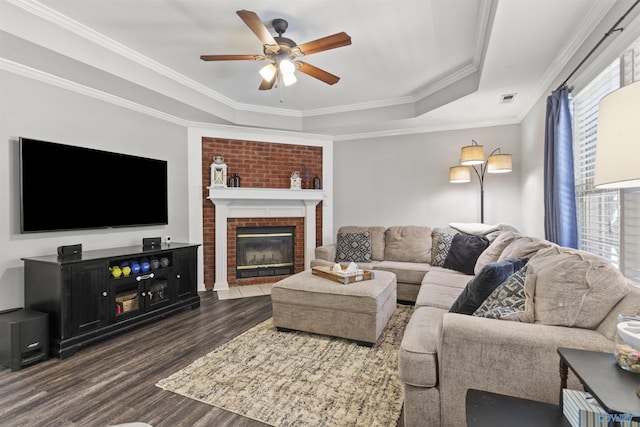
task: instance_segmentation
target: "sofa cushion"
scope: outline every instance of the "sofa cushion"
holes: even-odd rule
[[[495,262],[498,261],[500,256],[505,248],[516,239],[517,235],[511,231],[501,231],[492,242],[478,258],[474,268],[474,274],[478,274],[484,266],[491,262]]]
[[[405,328],[403,337],[398,355],[398,376],[403,383],[421,387],[434,387],[438,382],[438,352],[437,348],[441,330],[442,318],[444,311],[433,307],[419,307],[414,311],[409,322]]]
[[[415,307],[434,307],[448,311],[464,288],[464,286],[460,287],[450,287],[427,283],[429,284],[422,284],[416,298]]]
[[[432,253],[431,266],[443,266],[448,253],[450,249],[452,240],[454,235],[459,233],[451,227],[444,228],[436,227],[432,233]]]
[[[517,235],[515,239],[504,248],[498,260],[515,257],[516,258],[527,258],[531,259],[538,251],[556,245],[546,240],[533,237]]]
[[[367,231],[362,232],[346,233],[338,233],[337,238],[337,244],[335,262],[348,262],[365,263],[371,261],[371,234]]]
[[[488,264],[482,269],[480,273],[470,280],[460,295],[452,305],[450,312],[465,314],[473,314],[493,291],[503,282],[526,264],[527,259],[508,258],[498,262]]]
[[[464,235],[458,234],[453,237],[450,249],[445,260],[444,267],[450,269],[456,270],[465,274],[474,274],[474,268],[478,258],[483,251],[488,247],[489,243],[488,239],[484,237],[478,236]]]
[[[525,294],[526,298],[525,315],[527,320],[542,324],[595,329],[615,305],[630,291],[625,278],[615,266],[605,259],[587,252],[556,246],[552,246],[538,252],[530,261],[525,283]]]
[[[452,270],[448,270],[441,267],[432,267],[426,274],[422,282],[415,304],[416,307],[421,306],[430,306],[448,310],[460,294],[472,276],[466,275]]]
[[[629,283],[629,293],[619,302],[615,305],[598,327],[597,331],[611,340],[613,341],[616,333],[617,319],[618,314],[640,315],[640,287],[631,285]]]
[[[393,261],[427,263],[431,263],[431,253],[432,247],[431,228],[424,226],[391,226],[385,232],[385,242],[384,261]]]
[[[343,226],[338,229],[338,233],[356,233],[369,232],[371,237],[371,259],[375,261],[380,261],[384,260],[385,232],[385,228],[381,226]]]
[[[501,284],[488,296],[477,310],[473,314],[473,316],[520,321],[525,308],[525,300],[524,285],[527,266],[523,266]]]
[[[392,261],[381,261],[374,266],[374,270],[380,270],[395,273],[398,283],[408,283],[417,285],[421,284],[425,274],[431,267],[431,265],[427,263],[416,263]]]

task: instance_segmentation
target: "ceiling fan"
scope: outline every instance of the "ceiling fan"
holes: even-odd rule
[[[263,55],[203,55],[199,57],[204,61],[249,60],[269,60],[268,64],[259,71],[263,79],[259,87],[260,90],[270,90],[279,78],[287,86],[296,82],[295,74],[296,70],[322,81],[330,85],[337,83],[340,78],[326,71],[302,61],[294,59],[304,56],[352,44],[351,37],[344,32],[338,33],[299,45],[289,38],[281,37],[288,27],[288,22],[283,19],[274,19],[271,24],[279,36],[272,36],[267,28],[255,12],[244,10],[235,12],[263,43]]]

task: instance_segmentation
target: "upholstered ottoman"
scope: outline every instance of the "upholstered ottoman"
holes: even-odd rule
[[[280,330],[297,330],[351,339],[363,344],[375,344],[396,308],[397,290],[396,278],[394,274],[386,271],[376,271],[374,279],[344,285],[312,274],[311,269],[288,277],[274,284],[271,293],[274,325]]]

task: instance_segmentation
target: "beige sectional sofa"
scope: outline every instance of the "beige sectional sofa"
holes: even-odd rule
[[[399,377],[404,386],[404,426],[465,426],[465,392],[471,388],[557,404],[560,388],[558,346],[613,352],[617,314],[640,315],[640,289],[628,282],[616,268],[606,261],[586,252],[560,247],[545,240],[521,235],[509,230],[486,230],[474,233],[486,236],[490,244],[476,259],[472,274],[466,274],[440,266],[452,237],[460,230],[411,226],[403,227],[342,227],[337,233],[369,236],[371,244],[370,261],[359,263],[365,268],[392,271],[397,275],[398,300],[415,302],[414,312],[405,331],[398,358]],[[471,279],[496,265],[514,259],[527,259],[526,265],[493,292],[472,315],[449,312],[466,294],[465,288]],[[332,264],[341,251],[337,243],[317,248],[312,265]],[[511,294],[502,301],[506,307],[499,307],[505,286],[519,282],[517,304],[512,304]],[[578,381],[570,376],[569,387],[580,388]]]

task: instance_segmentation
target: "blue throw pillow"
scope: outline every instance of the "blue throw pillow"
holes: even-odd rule
[[[528,259],[512,258],[507,258],[500,261],[487,264],[475,277],[468,282],[465,288],[453,304],[449,311],[451,312],[471,315],[480,307],[485,300],[495,289],[512,275],[526,265]]]
[[[486,237],[471,235],[466,235],[456,234],[453,237],[449,251],[443,265],[444,268],[455,270],[469,275],[473,275],[476,262],[479,257],[489,245],[489,241]]]

